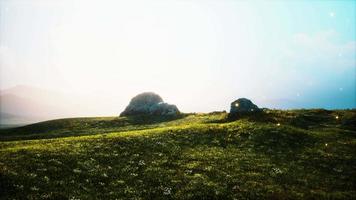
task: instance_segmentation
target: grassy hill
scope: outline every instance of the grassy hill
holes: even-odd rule
[[[235,120],[227,120],[227,113],[219,112],[204,114],[185,114],[176,118],[148,117],[130,117],[78,118],[54,120],[12,129],[0,130],[0,199],[7,199],[302,199],[356,199],[356,110],[294,110],[288,111],[266,110],[262,113]]]

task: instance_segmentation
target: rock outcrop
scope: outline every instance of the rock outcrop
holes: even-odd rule
[[[167,115],[172,116],[177,115],[180,113],[178,109],[175,105],[168,104],[164,102],[162,98],[158,95],[154,93],[150,92],[146,92],[138,95],[133,98],[132,99],[129,104],[126,108],[120,115],[121,116],[145,115]]]
[[[231,104],[230,110],[229,117],[236,117],[247,114],[259,112],[262,110],[259,107],[252,103],[252,101],[246,98],[240,98],[235,101],[234,100]]]

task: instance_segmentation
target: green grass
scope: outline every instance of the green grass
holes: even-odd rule
[[[64,119],[45,122],[24,127],[0,131],[0,198],[5,199],[356,199],[356,110],[327,111],[323,110],[293,110],[289,111],[265,110],[265,112],[235,120],[229,120],[226,113],[194,114],[186,114],[173,119],[144,117],[126,118],[86,118]]]

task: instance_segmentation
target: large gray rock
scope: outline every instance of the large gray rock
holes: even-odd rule
[[[246,98],[240,98],[231,103],[230,111],[229,116],[232,117],[240,116],[246,114],[258,112],[262,111],[256,105],[252,103],[252,101]]]
[[[129,104],[126,108],[120,115],[121,116],[143,115],[176,115],[180,113],[178,109],[175,105],[168,104],[163,102],[163,99],[158,95],[154,93],[150,92],[146,92],[138,95],[133,98],[132,99]]]

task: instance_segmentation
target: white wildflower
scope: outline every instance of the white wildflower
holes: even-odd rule
[[[44,176],[44,178],[45,182],[49,182],[50,179],[48,178],[50,177]]]
[[[277,168],[272,168],[271,174],[274,175],[282,174],[283,172],[281,169]]]
[[[33,173],[30,173],[28,176],[32,178],[38,177],[37,176],[37,174]]]
[[[166,188],[163,188],[163,194],[166,195],[170,195],[171,193],[171,191],[172,189],[168,187],[164,187]]]
[[[16,183],[15,187],[19,188],[21,190],[25,187],[22,185],[17,185]]]
[[[35,186],[32,187],[29,189],[33,191],[38,191],[40,189]]]
[[[340,173],[344,171],[340,168],[333,168],[334,171]]]
[[[145,162],[142,160],[140,160],[138,164],[141,165],[139,166],[145,165]]]
[[[130,175],[135,177],[139,175],[135,173],[131,173]]]

